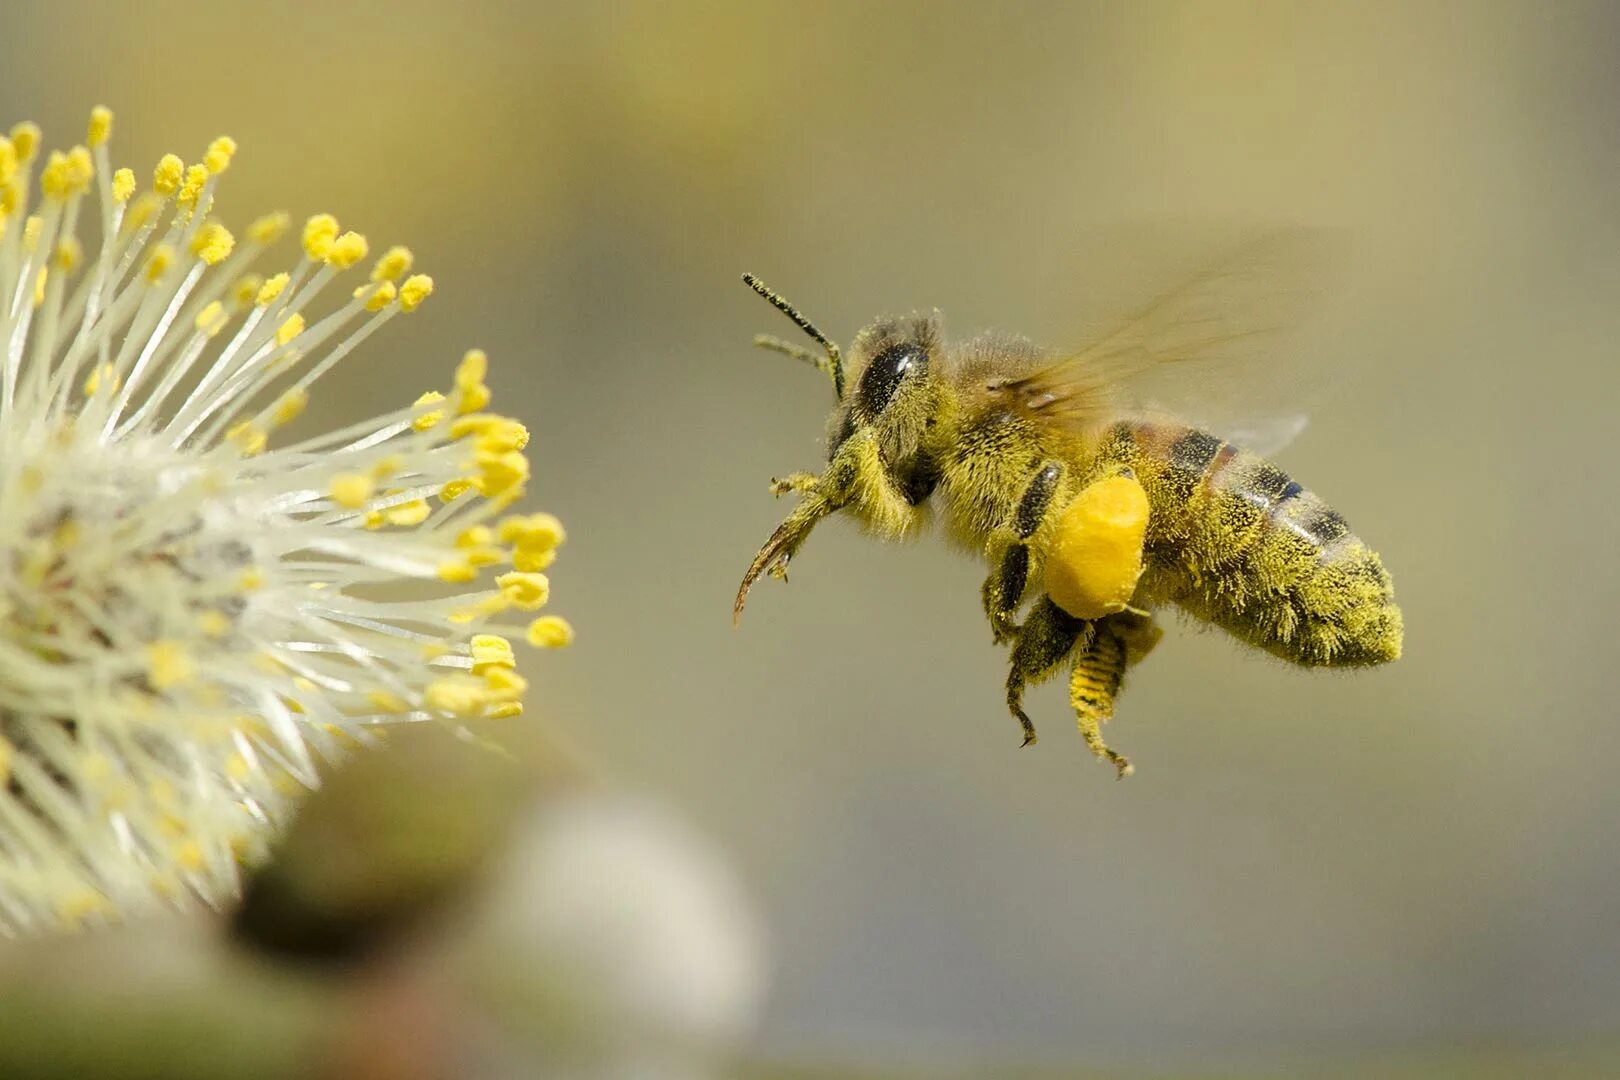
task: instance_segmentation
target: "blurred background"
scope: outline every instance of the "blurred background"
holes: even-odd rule
[[[772,937],[774,982],[755,1056],[780,1063],[989,1072],[990,1064],[1194,1074],[1454,1067],[1609,1073],[1620,1067],[1620,733],[1613,680],[1617,504],[1612,469],[1620,296],[1620,12],[1605,4],[686,4],[294,3],[269,5],[55,2],[0,14],[0,114],[40,121],[51,143],[77,142],[91,104],[118,110],[114,158],[143,172],[166,149],[192,158],[222,131],[243,145],[218,207],[230,225],[270,208],[332,212],[380,246],[406,241],[439,284],[431,306],[367,346],[317,394],[311,424],[355,417],[441,384],[466,345],[491,351],[496,404],[535,430],[533,503],[563,517],[571,540],[553,574],[555,607],[579,628],[574,649],[529,665],[535,718],[581,745],[615,778],[670,801],[729,852],[758,898]],[[763,583],[739,632],[728,613],[740,572],[781,515],[766,480],[822,461],[825,382],[748,340],[792,330],[736,280],[754,270],[841,340],[880,312],[939,307],[958,334],[994,326],[1053,341],[1152,293],[1207,249],[1205,228],[1342,228],[1355,251],[1328,318],[1305,334],[1297,363],[1336,374],[1337,389],[1281,463],[1340,509],[1385,557],[1407,618],[1406,658],[1389,669],[1346,675],[1299,672],[1182,624],[1138,672],[1109,737],[1139,768],[1120,784],[1081,745],[1059,687],[1032,695],[1041,744],[1020,752],[977,594],[984,569],[933,541],[888,548],[829,523],[798,558],[791,587]],[[1128,242],[1136,227],[1155,237],[1149,257]]]

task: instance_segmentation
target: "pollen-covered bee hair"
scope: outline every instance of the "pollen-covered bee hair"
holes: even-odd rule
[[[733,608],[738,620],[753,583],[767,571],[779,578],[820,519],[844,509],[880,536],[899,537],[922,527],[929,503],[939,503],[948,535],[989,563],[981,594],[994,641],[1012,648],[1005,702],[1031,744],[1036,732],[1022,705],[1024,689],[1070,665],[1070,701],[1087,746],[1126,775],[1130,764],[1101,738],[1128,668],[1146,656],[1161,635],[1151,612],[1169,603],[1281,658],[1307,666],[1373,666],[1399,657],[1403,624],[1382,562],[1323,501],[1259,455],[1163,414],[1138,410],[1121,388],[1147,370],[1244,346],[1275,327],[1274,312],[1220,302],[1254,257],[1251,248],[1236,262],[1220,263],[1084,349],[1058,355],[1021,338],[987,335],[959,344],[943,340],[938,314],[879,320],[855,336],[846,377],[843,353],[794,307],[750,274],[744,280],[822,346],[824,355],[765,335],[754,343],[803,360],[830,375],[838,403],[829,421],[828,462],[819,474],[799,472],[771,482],[772,493],[799,495],[799,503],[761,548],[742,579]]]

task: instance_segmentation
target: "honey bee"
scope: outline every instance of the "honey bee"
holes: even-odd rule
[[[734,599],[734,621],[739,619],[752,584],[766,571],[780,578],[818,521],[842,510],[881,537],[901,537],[922,529],[935,503],[950,537],[989,563],[980,596],[996,643],[1011,646],[1005,703],[1030,745],[1037,733],[1022,705],[1025,689],[1069,666],[1070,701],[1086,745],[1124,777],[1133,769],[1101,736],[1129,670],[1162,636],[1152,613],[1170,604],[1288,662],[1315,667],[1365,667],[1395,660],[1402,650],[1402,618],[1381,560],[1324,501],[1263,457],[1189,423],[1132,403],[1128,390],[1146,374],[1238,349],[1274,328],[1258,311],[1218,310],[1231,282],[1256,256],[1251,248],[1199,275],[1082,349],[1056,354],[1017,337],[987,335],[961,342],[944,341],[937,314],[881,319],[858,333],[847,357],[797,309],[750,274],[743,280],[821,346],[821,354],[764,334],[754,344],[807,361],[830,377],[838,404],[829,421],[829,461],[820,473],[798,472],[770,483],[774,495],[795,494],[800,500],[751,562]]]

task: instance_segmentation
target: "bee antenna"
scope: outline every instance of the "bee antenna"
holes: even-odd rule
[[[843,401],[845,384],[840,349],[783,297],[772,290],[752,274],[744,273],[741,278],[752,289],[790,319],[805,333],[823,347],[826,352],[826,368],[830,373],[838,400]]]

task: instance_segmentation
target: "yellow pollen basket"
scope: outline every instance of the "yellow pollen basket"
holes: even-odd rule
[[[1150,509],[1144,489],[1133,477],[1115,476],[1097,481],[1081,491],[1063,511],[1047,554],[1043,579],[1047,594],[1061,609],[1080,619],[1096,619],[1125,609],[1142,573],[1142,551]]]

